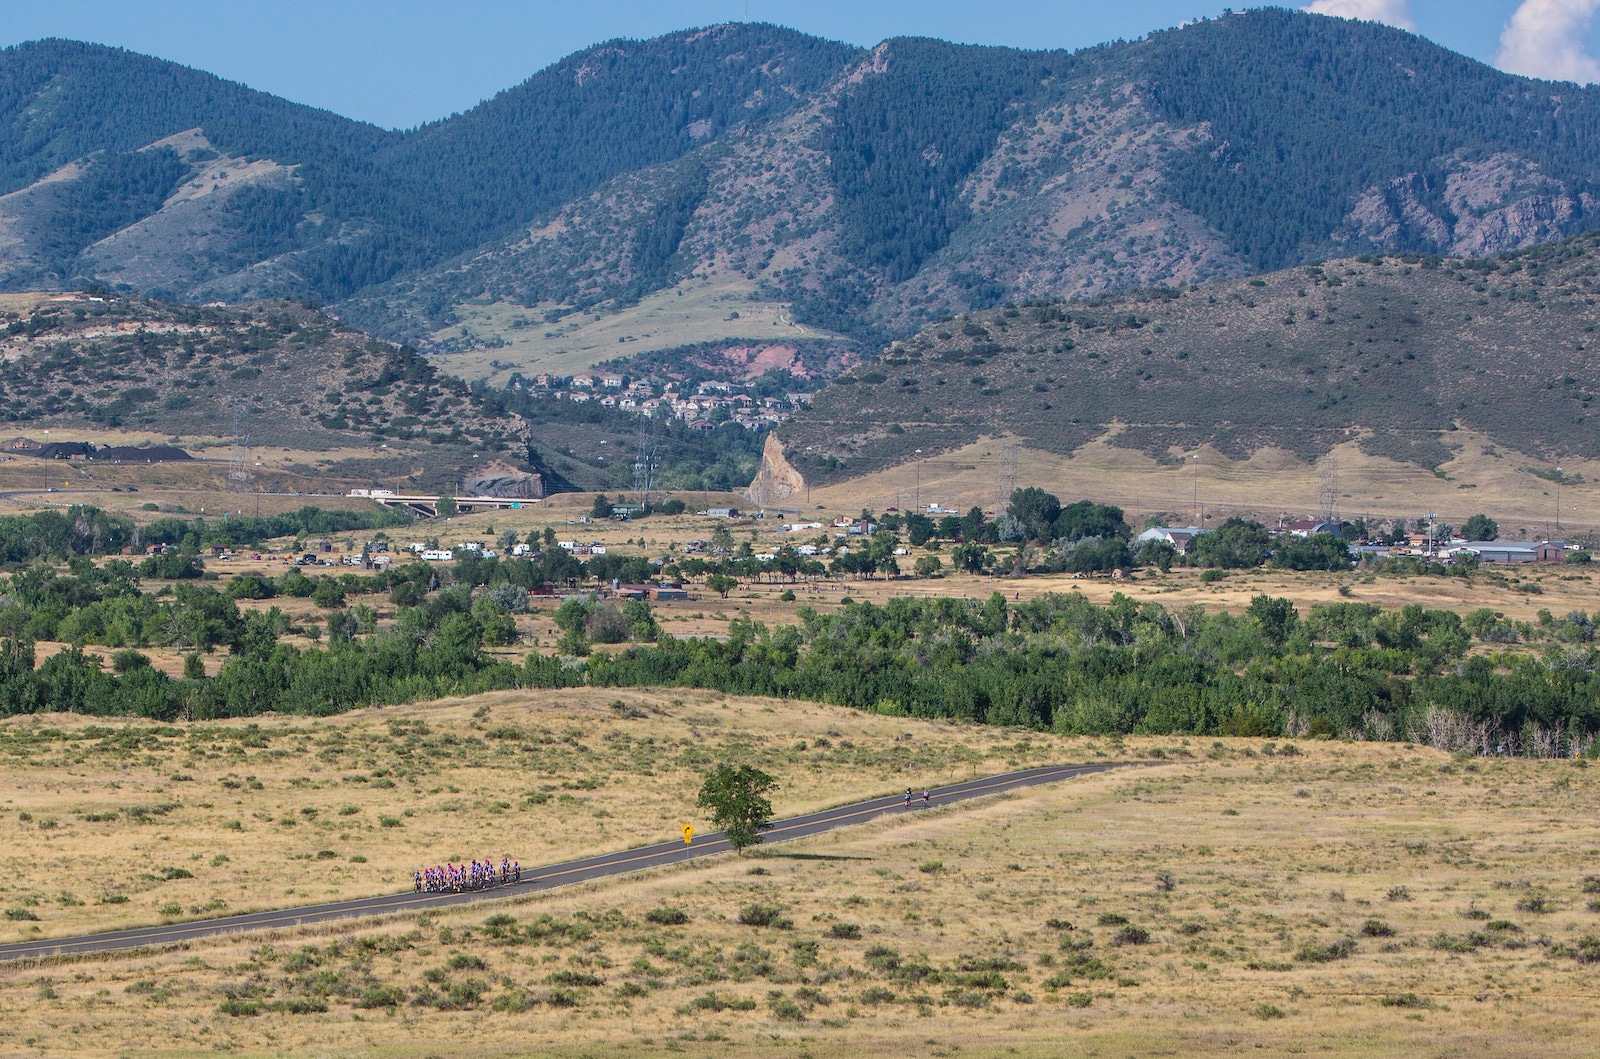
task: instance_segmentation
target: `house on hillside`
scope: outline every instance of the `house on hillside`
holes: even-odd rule
[[[1171,545],[1179,555],[1186,555],[1194,538],[1200,535],[1202,530],[1196,526],[1186,527],[1153,527],[1144,531],[1135,538],[1135,543],[1140,544],[1152,541],[1162,541]]]
[[[1321,519],[1288,521],[1280,519],[1277,529],[1279,533],[1285,533],[1303,538],[1319,534],[1328,534],[1343,538],[1347,524],[1341,520],[1329,520]]]

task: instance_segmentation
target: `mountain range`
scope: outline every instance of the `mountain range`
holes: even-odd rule
[[[493,374],[563,350],[567,331],[654,312],[681,322],[592,361],[681,343],[684,332],[743,341],[781,334],[845,337],[868,351],[952,314],[1036,299],[1090,298],[1149,286],[1244,276],[1345,255],[1400,252],[1476,257],[1560,239],[1593,227],[1600,165],[1600,91],[1506,75],[1399,29],[1265,8],[1076,52],[1036,52],[899,38],[865,50],[762,24],[727,25],[587,48],[469,111],[412,130],[388,131],[278,99],[191,69],[116,49],[50,39],[0,51],[0,290],[50,289],[92,282],[191,303],[293,297],[321,302],[365,330],[428,350],[500,349]]]

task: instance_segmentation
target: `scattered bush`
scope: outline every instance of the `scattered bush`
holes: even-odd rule
[[[688,923],[690,919],[687,913],[680,909],[668,906],[663,906],[651,910],[646,913],[644,918],[649,922],[661,925],[680,925]]]
[[[604,979],[592,973],[572,970],[561,970],[553,973],[547,977],[546,982],[553,985],[572,987],[596,987],[604,984]]]
[[[1381,919],[1369,918],[1358,932],[1365,937],[1391,937],[1395,935],[1395,930]]]
[[[1307,943],[1301,946],[1296,954],[1296,959],[1302,962],[1319,963],[1331,962],[1349,957],[1355,951],[1356,945],[1354,939],[1344,938],[1325,944]]]
[[[1445,933],[1439,933],[1430,940],[1430,947],[1436,950],[1459,954],[1472,953],[1478,946],[1478,935],[1470,934],[1465,937],[1459,937]]]
[[[860,938],[862,933],[860,925],[850,923],[837,922],[831,925],[829,933],[832,938],[843,940],[855,940]]]
[[[778,995],[769,997],[769,1010],[774,1018],[784,1021],[804,1021],[804,1013],[798,1004],[791,1000]]]
[[[783,908],[779,906],[754,903],[741,908],[736,921],[742,925],[761,927],[770,927],[778,929],[791,929],[794,921],[782,916]]]

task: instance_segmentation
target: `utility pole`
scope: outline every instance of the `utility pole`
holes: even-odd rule
[[[1196,513],[1196,526],[1203,526],[1204,515],[1200,508],[1198,497],[1198,485],[1199,453],[1194,453],[1191,457],[1194,470],[1194,509]]]
[[[1562,468],[1558,465],[1557,470],[1555,498],[1555,526],[1558,536],[1561,530],[1560,513],[1560,489],[1564,473]]]
[[[920,495],[920,479],[922,464],[922,451],[919,447],[915,452],[917,458],[916,469],[916,507],[920,511],[922,506]]]

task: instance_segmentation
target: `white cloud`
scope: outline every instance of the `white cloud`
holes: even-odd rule
[[[1345,18],[1383,23],[1409,30],[1416,28],[1410,17],[1409,0],[1314,0],[1302,9],[1309,12]]]
[[[1600,63],[1585,50],[1585,40],[1590,23],[1600,4],[1600,0],[1523,0],[1500,35],[1501,47],[1494,64],[1508,72],[1551,80],[1570,81],[1582,84],[1600,82]]]

